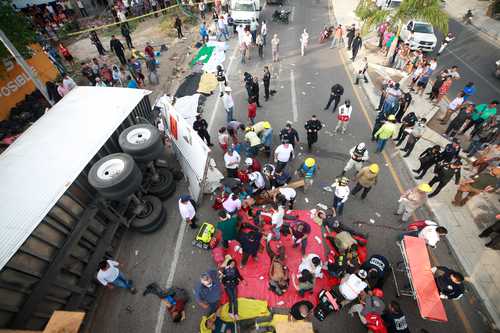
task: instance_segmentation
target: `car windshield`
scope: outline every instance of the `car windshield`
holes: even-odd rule
[[[414,28],[414,32],[419,33],[426,33],[431,34],[433,33],[433,29],[432,25],[423,23],[415,23]]]
[[[255,7],[253,3],[240,3],[236,2],[233,8],[233,10],[238,11],[251,11],[249,12],[255,11]]]

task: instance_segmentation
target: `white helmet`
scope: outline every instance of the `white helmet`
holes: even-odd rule
[[[245,164],[248,166],[252,166],[253,162],[252,158],[248,157],[245,159]]]
[[[362,270],[359,270],[357,274],[359,278],[364,279],[366,279],[367,275],[367,272],[365,270],[361,269]]]
[[[364,142],[362,142],[358,144],[356,148],[360,150],[362,150],[366,148],[366,146]]]

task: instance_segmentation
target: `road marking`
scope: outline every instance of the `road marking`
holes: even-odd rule
[[[350,82],[354,89],[353,90],[356,97],[370,128],[373,129],[373,125],[368,113],[363,103],[358,91],[354,86],[354,82],[350,73],[347,67],[347,64],[343,53],[337,51],[339,54],[345,70]],[[382,153],[385,160],[389,169],[391,175],[395,182],[398,189],[401,194],[404,190],[401,181],[394,168],[390,158],[384,150]],[[457,313],[464,327],[466,332],[470,333],[474,333],[470,323],[465,314],[463,310],[458,303],[452,301],[452,305]],[[434,263],[438,264],[437,258],[429,251],[431,259]]]
[[[294,20],[295,6],[293,6],[291,11],[290,18],[290,22],[293,22]]]
[[[292,106],[293,118],[293,122],[297,122],[298,120],[298,110],[297,103],[296,92],[295,81],[294,70],[292,69],[290,73],[291,88]]]
[[[207,129],[209,133],[211,132],[212,126],[214,122],[216,113],[217,113],[219,106],[219,105],[221,98],[217,97],[216,103],[215,104],[213,108],[208,127]],[[238,47],[235,46],[235,47],[231,56],[227,69],[225,73],[226,75],[226,79],[228,78],[233,62],[236,57],[236,52],[237,54]]]
[[[180,254],[180,252],[185,234],[186,224],[182,219],[178,234],[173,257],[170,267],[169,273],[165,287],[169,288],[172,286],[177,264]],[[155,333],[161,333],[163,328],[164,319],[166,314],[166,307],[165,302],[161,302],[157,318],[157,324],[155,329]]]

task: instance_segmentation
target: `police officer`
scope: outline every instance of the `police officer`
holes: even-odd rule
[[[398,133],[397,137],[393,139],[393,141],[397,141],[396,146],[400,146],[408,134],[408,130],[412,128],[415,124],[417,122],[418,118],[414,112],[410,112],[402,119],[402,123]]]
[[[293,127],[292,129],[292,124],[289,120],[285,126],[286,127],[281,130],[279,135],[280,139],[280,141],[286,141],[291,144],[294,148],[297,143],[299,143],[299,138],[298,133]]]
[[[344,176],[347,171],[353,168],[355,168],[357,172],[362,168],[363,164],[363,162],[368,160],[369,158],[368,150],[365,144],[366,143],[361,142],[350,150],[349,153],[350,154],[350,158],[343,170],[341,176]]]
[[[224,70],[221,65],[218,65],[217,68],[216,74],[216,78],[218,82],[220,93],[220,97],[222,97],[224,92],[225,86],[227,86],[226,78]]]
[[[390,265],[388,259],[381,255],[372,255],[360,268],[363,269],[367,272],[367,282],[372,289],[377,288],[382,289],[385,279],[388,275],[390,271]]]
[[[428,184],[432,187],[435,183],[439,183],[437,187],[428,197],[433,197],[440,193],[440,192],[449,182],[455,176],[455,184],[458,185],[460,180],[462,163],[459,157],[450,163],[445,161],[438,163],[434,171],[435,175]]]
[[[264,66],[264,72],[262,80],[264,85],[265,101],[268,101],[270,94],[270,86],[271,74],[269,70],[268,66]]]
[[[327,104],[324,110],[328,110],[333,100],[335,103],[332,112],[336,112],[335,111],[340,101],[340,99],[344,92],[344,90],[343,86],[337,83],[331,87],[331,91],[329,99]]]
[[[318,139],[318,132],[322,129],[323,125],[322,125],[321,121],[316,118],[316,115],[312,115],[312,118],[305,123],[304,127],[307,132],[307,136],[308,148],[310,152],[312,148],[312,146]]]
[[[200,114],[196,115],[196,119],[193,124],[193,128],[203,140],[205,140],[208,146],[213,146],[213,145],[210,140],[210,136],[207,129],[208,128],[208,124],[205,119],[202,118]]]

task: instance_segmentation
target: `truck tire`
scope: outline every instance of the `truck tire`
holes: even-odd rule
[[[134,160],[130,155],[122,153],[117,153],[106,156],[95,163],[91,168],[88,175],[88,181],[103,197],[114,200],[120,200],[124,199],[133,193],[139,190],[142,182],[142,174]]]
[[[134,217],[129,227],[133,230],[139,231],[149,228],[154,225],[159,221],[163,214],[164,207],[160,199],[154,196],[147,195],[142,198],[142,200],[144,203],[145,207],[143,211]]]
[[[143,228],[136,230],[141,233],[146,234],[152,233],[158,231],[161,227],[167,223],[167,214],[166,209],[163,209],[162,214],[156,223],[152,224],[147,227],[143,227]]]
[[[164,150],[163,144],[159,130],[154,126],[147,124],[139,124],[126,128],[119,136],[118,141],[121,148],[124,152],[130,154],[137,162],[148,162],[159,158]]]
[[[157,168],[160,178],[158,182],[154,183],[150,183],[149,187],[147,191],[148,194],[156,196],[162,200],[164,200],[171,196],[175,192],[176,186],[172,172],[170,170],[163,168]]]

